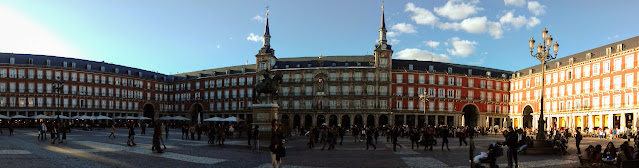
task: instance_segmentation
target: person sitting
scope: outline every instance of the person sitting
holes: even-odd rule
[[[631,148],[627,142],[627,141],[620,146],[619,150],[620,150],[617,161],[617,167],[620,167],[622,162],[630,160],[633,160],[633,156],[630,149]]]
[[[589,145],[579,157],[580,157],[580,161],[582,164],[583,167],[586,164],[590,164],[591,161],[589,159],[593,152],[595,147],[593,145]]]
[[[602,155],[602,158],[610,159],[611,160],[615,160],[613,159],[617,158],[617,150],[612,142],[609,142]]]
[[[599,165],[601,162],[601,156],[602,146],[600,145],[596,145],[588,157],[588,162],[592,165]]]

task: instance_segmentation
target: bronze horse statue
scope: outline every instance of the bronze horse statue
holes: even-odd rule
[[[275,74],[271,79],[269,73],[270,72],[264,72],[264,78],[261,82],[256,84],[253,90],[253,102],[257,104],[261,103],[260,96],[264,93],[268,95],[269,93],[271,96],[272,100],[277,100],[279,95],[279,90],[282,80],[282,75],[278,73],[279,74]]]

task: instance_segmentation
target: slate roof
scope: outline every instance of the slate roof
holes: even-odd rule
[[[194,79],[200,77],[204,77],[221,75],[238,74],[245,73],[256,72],[256,65],[254,64],[250,64],[246,65],[243,65],[233,66],[218,68],[203,70],[184,73],[176,74],[173,75],[187,80],[190,79]]]
[[[5,53],[0,53],[0,64],[10,64],[10,58],[14,57],[16,66],[17,65],[38,66],[47,67],[47,66],[46,61],[49,60],[50,64],[48,67],[65,68],[63,64],[66,60],[67,64],[66,69],[75,69],[84,71],[88,71],[87,69],[87,65],[91,65],[91,71],[97,72],[101,72],[101,67],[105,67],[104,73],[109,73],[128,76],[128,71],[131,71],[131,77],[147,79],[158,81],[167,82],[172,82],[173,78],[169,75],[159,73],[136,68],[113,64],[104,62],[100,62],[73,58],[62,57],[42,55],[27,54]],[[29,59],[33,59],[33,64],[29,65]],[[138,72],[142,72],[142,77],[138,76]],[[75,68],[72,68],[72,63],[76,63]],[[116,68],[118,68],[118,73],[114,73]]]
[[[624,44],[624,50],[631,49],[639,47],[639,36],[634,37],[619,41],[608,44],[592,49],[584,51],[574,54],[556,59],[552,61],[547,63],[547,70],[557,69],[557,62],[560,62],[560,67],[564,66],[569,65],[570,58],[574,58],[574,63],[578,63],[581,62],[586,61],[586,57],[587,53],[592,53],[591,59],[593,59],[606,56],[606,48],[612,47],[612,54],[616,53],[616,48],[618,44]],[[534,66],[523,69],[515,72],[516,73],[520,73],[520,77],[527,76],[525,75],[530,75],[529,72],[530,69],[533,69],[533,73],[541,72],[541,64],[539,64]],[[561,52],[558,53],[561,55]]]
[[[435,72],[447,72],[449,67],[452,68],[452,74],[461,74],[468,75],[468,69],[472,69],[472,76],[486,76],[486,72],[491,72],[490,77],[493,78],[509,79],[513,72],[509,71],[490,68],[458,64],[441,62],[425,61],[412,60],[408,60],[392,59],[392,67],[394,71],[409,71],[409,65],[412,64],[413,66],[413,71],[428,71],[430,66],[432,65]],[[502,74],[504,74],[505,78],[502,77]]]
[[[291,68],[298,68],[297,65],[299,65],[299,68],[309,68],[310,63],[310,68],[321,67],[372,67],[374,64],[374,57],[371,55],[363,55],[361,56],[323,56],[320,58],[319,56],[315,57],[307,57],[285,58],[279,58],[276,63],[274,69],[286,69],[286,64]],[[332,65],[335,64],[335,66]]]

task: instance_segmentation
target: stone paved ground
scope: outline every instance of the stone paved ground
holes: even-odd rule
[[[73,130],[68,136],[68,143],[51,145],[48,141],[38,141],[35,129],[17,129],[14,136],[7,136],[7,130],[0,138],[0,167],[141,167],[270,167],[270,156],[266,148],[268,142],[262,142],[262,151],[258,153],[251,152],[247,146],[245,140],[237,139],[229,139],[225,146],[212,145],[206,144],[206,140],[194,141],[181,139],[179,130],[172,130],[169,138],[166,142],[167,148],[166,153],[160,154],[151,152],[150,147],[152,131],[148,130],[147,135],[136,135],[136,141],[138,145],[133,147],[126,146],[127,129],[119,128],[116,132],[117,139],[108,139],[108,130],[101,130],[87,131]],[[451,151],[442,151],[440,145],[432,151],[424,151],[422,146],[418,149],[410,149],[410,142],[406,139],[401,139],[402,148],[394,152],[390,143],[386,143],[386,137],[380,137],[376,151],[371,148],[367,150],[364,142],[355,142],[352,137],[346,136],[342,145],[337,145],[335,150],[321,150],[321,145],[310,150],[306,146],[306,138],[298,137],[287,141],[287,155],[282,162],[288,167],[438,167],[468,167],[468,146],[459,146],[458,139],[450,138],[450,145]],[[573,140],[571,141],[569,151],[572,155],[534,156],[520,155],[520,167],[579,167]],[[485,150],[490,142],[503,141],[503,137],[495,135],[476,137],[477,150]],[[604,145],[609,141],[592,138],[586,138],[582,144],[582,149],[591,144],[600,144]],[[501,167],[506,167],[506,156],[497,159]],[[621,144],[622,140],[614,140],[616,146]]]

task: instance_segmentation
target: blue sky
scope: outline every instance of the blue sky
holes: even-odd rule
[[[372,54],[378,35],[381,11],[381,1],[367,0],[325,0],[319,1],[279,0],[190,0],[186,1],[166,0],[113,0],[105,1],[65,0],[23,0],[17,1],[1,0],[0,5],[0,19],[4,23],[0,28],[0,52],[8,52],[52,55],[102,61],[170,74],[245,64],[247,59],[251,65],[255,61],[254,56],[261,46],[261,37],[264,30],[265,6],[270,5],[271,44],[279,58],[292,57]],[[623,0],[606,1],[592,0],[564,0],[560,1],[542,0],[387,0],[385,4],[386,24],[389,31],[389,41],[393,44],[394,58],[432,60],[474,65],[507,70],[519,70],[540,63],[529,55],[528,40],[533,36],[539,43],[541,36],[541,31],[545,26],[560,45],[559,57],[567,56],[578,52],[639,35],[639,13],[639,1]]]

